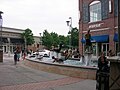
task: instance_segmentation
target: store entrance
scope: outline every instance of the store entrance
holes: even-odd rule
[[[105,53],[106,57],[109,50],[109,44],[107,43],[102,43],[102,51]]]

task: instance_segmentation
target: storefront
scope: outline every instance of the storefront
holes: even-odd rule
[[[92,37],[91,39],[93,51],[93,56],[99,56],[100,52],[104,51],[107,56],[108,51],[111,50],[116,53],[117,53],[118,47],[118,36],[114,33],[118,32],[118,17],[117,19],[118,11],[118,0],[79,0],[79,11],[80,15],[79,22],[79,41],[80,39],[79,46],[79,50],[81,54],[84,54],[84,49],[85,41],[83,37],[88,31],[89,30]]]
[[[92,36],[91,39],[93,52],[93,56],[99,56],[100,52],[103,52],[101,51],[105,52],[106,56],[107,54],[107,53],[109,50],[109,35],[100,35],[98,36]],[[82,42],[84,46],[83,47],[85,47],[85,41],[86,42],[84,38],[80,41]],[[83,52],[85,52],[85,48],[83,50]]]
[[[7,27],[2,27],[2,39],[3,53],[9,53],[7,52],[13,53],[16,48],[23,49],[25,48],[25,44],[24,40],[21,36],[21,35],[25,30],[13,28]],[[39,36],[34,36],[34,39],[35,43],[34,44],[29,46],[28,48],[36,50],[37,46],[37,45],[40,41],[41,43],[40,38]]]

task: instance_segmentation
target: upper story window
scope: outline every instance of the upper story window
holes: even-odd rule
[[[118,2],[119,4],[118,0],[114,0],[114,15],[117,16],[118,16]]]
[[[101,19],[101,2],[99,1],[95,1],[93,2],[89,5],[90,15],[90,22],[94,22],[102,20]]]

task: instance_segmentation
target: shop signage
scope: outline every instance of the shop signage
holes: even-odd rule
[[[89,29],[101,27],[102,24],[105,24],[103,23],[98,23],[100,24],[95,24],[89,25]]]

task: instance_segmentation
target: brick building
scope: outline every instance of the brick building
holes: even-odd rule
[[[108,51],[111,50],[116,53],[117,53],[118,43],[118,32],[117,34],[118,25],[117,27],[118,22],[117,18],[118,14],[118,0],[79,0],[79,10],[80,14],[79,25],[79,43],[79,49],[81,54],[84,54],[85,41],[84,36],[89,29],[92,36],[91,39],[93,50],[93,56],[99,56],[100,52],[103,51],[107,54]]]

